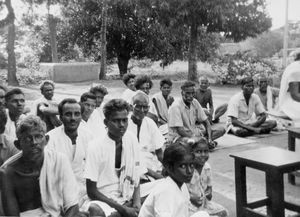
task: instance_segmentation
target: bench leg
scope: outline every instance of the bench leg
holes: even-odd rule
[[[271,169],[273,170],[267,172],[266,175],[266,192],[267,196],[270,200],[270,204],[267,205],[267,215],[271,217],[285,217],[284,196],[284,189],[283,174],[279,172],[275,169]]]
[[[247,202],[246,182],[246,169],[244,165],[241,165],[239,161],[235,159],[235,178],[236,196],[236,215],[239,217],[244,217],[244,207],[246,206]]]
[[[293,151],[295,151],[295,137],[292,136],[290,132],[288,134],[288,150]],[[295,185],[295,176],[291,173],[289,173],[288,176],[288,182],[293,185]]]

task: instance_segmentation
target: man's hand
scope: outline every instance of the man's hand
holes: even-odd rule
[[[124,206],[123,209],[124,209],[122,213],[121,212],[122,216],[127,217],[137,217],[139,212],[136,208],[133,208]]]

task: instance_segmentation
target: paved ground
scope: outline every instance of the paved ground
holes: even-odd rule
[[[229,154],[241,151],[259,148],[259,147],[274,146],[285,149],[287,148],[287,134],[283,132],[283,134],[265,138],[255,139],[255,143],[243,145],[235,146],[228,148],[217,150],[211,153],[209,161],[213,170],[213,178],[214,200],[225,206],[229,211],[230,217],[235,217],[235,195],[234,174],[233,159],[229,157]],[[247,187],[249,201],[264,196],[265,192],[265,177],[263,173],[252,169],[247,169],[247,181],[248,185]],[[56,96],[61,99],[65,97],[69,96],[79,99],[80,94],[88,90],[91,85],[90,81],[85,83],[67,84],[56,84]],[[213,92],[215,105],[220,105],[225,102],[227,102],[232,95],[241,89],[238,87],[224,87],[215,86],[211,87]],[[285,198],[289,201],[293,201],[300,205],[300,179],[297,180],[297,184],[293,186],[287,183],[286,176],[285,179]],[[106,99],[120,96],[120,95],[124,89],[124,86],[121,81],[104,81],[103,84],[109,88],[109,94]],[[29,101],[39,97],[38,86],[25,87],[26,96]],[[180,86],[181,82],[174,82],[173,89],[173,94],[176,98],[180,96]],[[158,81],[154,81],[154,86],[150,93],[154,93],[158,91],[159,87]],[[289,216],[290,212],[286,212],[287,216]],[[222,122],[226,121],[223,117]]]

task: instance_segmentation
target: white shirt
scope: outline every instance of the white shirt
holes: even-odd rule
[[[121,196],[120,183],[118,175],[116,171],[115,164],[115,155],[116,149],[115,142],[106,134],[104,137],[93,140],[89,145],[86,164],[84,177],[94,182],[97,182],[97,186],[98,190],[106,196],[115,200],[122,205],[126,200]],[[125,143],[132,145],[135,149],[139,149],[138,144],[137,138],[131,132],[126,132],[122,138],[123,148]],[[136,165],[141,175],[147,171],[140,166]],[[139,162],[139,159],[135,159],[134,162]],[[122,158],[123,154],[124,150],[122,150]]]
[[[16,133],[16,123],[10,119],[9,112],[7,108],[6,110],[7,118],[7,122],[5,126],[5,129],[4,134],[8,137],[14,140],[18,139],[17,138]],[[26,117],[26,115],[22,114],[19,118],[17,122],[21,121],[22,119]]]
[[[127,103],[132,104],[132,100],[133,96],[137,93],[136,92],[131,90],[127,88],[123,93],[121,97],[121,99],[125,100]]]
[[[91,134],[83,128],[79,127],[78,130],[78,135],[76,139],[76,144],[73,145],[71,140],[66,134],[64,130],[64,125],[56,128],[48,132],[47,135],[49,135],[49,141],[46,148],[52,149],[65,154],[68,158],[70,162],[77,181],[79,185],[81,193],[86,192],[86,188],[84,176],[84,172],[88,145],[93,138]]]
[[[155,123],[151,118],[145,117],[144,118],[140,128],[139,139],[139,143],[141,150],[141,159],[143,159],[146,167],[155,171],[157,171],[161,169],[161,164],[158,160],[156,156],[155,151],[162,148],[164,144],[165,140],[163,136]],[[135,135],[137,136],[138,130],[138,128],[136,124],[132,121],[131,117],[129,117],[127,130],[131,132]]]
[[[99,108],[94,109],[93,113],[92,113],[87,122],[87,126],[90,130],[94,137],[102,137],[107,133],[106,128],[104,122],[104,116],[102,108],[98,107]]]
[[[190,198],[189,193],[187,187],[185,183],[179,188],[177,184],[169,177],[167,177],[159,182],[154,188],[153,190],[146,199],[141,208],[139,215],[139,217],[189,217],[189,212],[188,207]]]
[[[240,121],[244,123],[251,123],[255,121],[255,116],[253,115],[258,115],[265,112],[264,106],[263,105],[258,95],[257,95],[253,93],[250,97],[248,105],[247,106],[246,101],[244,97],[243,92],[239,92],[230,99],[228,106],[227,114],[228,118],[228,121],[231,122],[231,120],[230,116],[237,118]]]
[[[31,111],[30,113],[34,115],[37,115],[37,107],[40,103],[44,103],[48,105],[48,106],[55,105],[53,104],[58,105],[57,100],[53,98],[54,99],[50,100],[47,99],[43,96],[38,99],[34,101],[33,102],[31,107]]]

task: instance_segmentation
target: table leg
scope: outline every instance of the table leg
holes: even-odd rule
[[[295,151],[295,136],[294,138],[291,134],[293,133],[289,132],[288,133],[288,150],[293,151]],[[295,175],[291,174],[293,173],[288,173],[288,182],[293,185],[295,185]]]
[[[239,160],[235,159],[235,178],[236,196],[236,215],[239,217],[243,217],[244,215],[244,214],[243,210],[247,203],[246,183],[246,167],[239,162]]]
[[[267,205],[267,215],[271,217],[283,217],[285,216],[284,197],[284,189],[283,174],[276,170],[277,169],[273,169],[271,170],[266,172],[266,193],[271,203]]]

